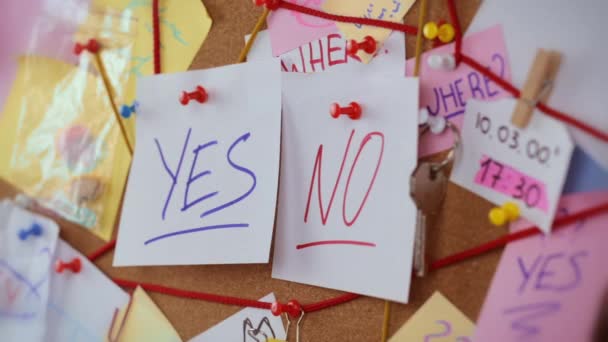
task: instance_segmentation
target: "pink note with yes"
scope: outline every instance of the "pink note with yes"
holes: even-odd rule
[[[326,36],[339,31],[334,22],[304,14],[283,9],[279,9],[272,12],[268,18],[267,22],[272,48],[273,56],[278,56],[299,47],[299,46]],[[322,10],[321,7],[325,0],[286,0],[289,2],[311,8]]]
[[[426,107],[431,115],[439,115],[445,117],[460,128],[462,126],[466,103],[469,98],[475,98],[481,100],[496,100],[510,96],[503,89],[467,65],[463,63],[455,70],[450,72],[434,70],[427,65],[429,55],[454,53],[454,44],[452,43],[432,50],[421,55],[420,84],[420,108]],[[489,67],[494,72],[509,82],[511,75],[502,27],[498,25],[464,38],[462,49],[463,53],[473,58],[481,64]],[[454,141],[449,129],[440,135],[435,135],[428,133],[421,137],[419,147],[419,157],[425,156],[446,150],[452,147]],[[406,75],[412,76],[415,65],[415,58],[406,61]]]
[[[542,342],[565,341],[589,341],[596,326],[596,319],[605,293],[608,289],[608,268],[604,266],[608,255],[606,244],[608,240],[608,213],[603,213],[572,224],[549,235],[541,235],[510,243],[504,252],[489,290],[477,324],[474,341],[529,341]],[[558,212],[562,214],[573,213],[608,202],[608,192],[596,192],[594,193],[581,193],[564,196],[560,202]],[[519,228],[533,226],[530,222],[518,222]]]

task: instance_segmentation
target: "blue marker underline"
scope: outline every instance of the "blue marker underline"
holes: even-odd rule
[[[461,115],[465,113],[465,112],[464,108],[463,110],[460,110],[452,113],[445,116],[446,119],[450,119],[457,116]]]
[[[240,223],[238,224],[229,224],[206,226],[200,227],[182,230],[177,231],[157,236],[147,240],[144,242],[144,246],[160,240],[171,237],[184,234],[188,234],[198,232],[211,230],[231,228],[248,228],[250,224],[244,223]]]

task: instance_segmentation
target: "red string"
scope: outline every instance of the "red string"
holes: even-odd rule
[[[93,252],[88,256],[88,259],[93,262],[103,255],[111,250],[115,247],[116,243],[116,239],[114,239]]]
[[[284,0],[278,0],[278,7],[322,18],[341,22],[352,23],[381,27],[403,32],[410,34],[415,34],[417,29],[408,25],[373,19],[344,16],[326,13],[318,10],[287,2]],[[516,88],[493,73],[488,69],[482,66],[471,58],[466,56],[461,52],[462,44],[462,33],[453,0],[447,0],[448,7],[455,30],[455,55],[456,61],[463,61],[504,88],[516,97],[519,97],[520,92]],[[536,107],[547,115],[565,123],[573,126],[603,141],[608,142],[608,133],[601,131],[570,116],[539,102]]]
[[[159,7],[159,0],[153,0],[152,12],[153,26],[153,44],[154,66],[154,73],[157,74],[161,73],[161,62],[160,39],[160,30]]]
[[[406,33],[414,35],[417,33],[417,27],[407,25],[400,23],[368,18],[361,18],[332,14],[321,11],[282,0],[280,0],[278,5],[282,8],[289,10],[295,11],[325,19],[338,22],[358,24],[375,26]]]

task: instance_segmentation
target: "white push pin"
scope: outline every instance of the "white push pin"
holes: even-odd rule
[[[423,125],[428,123],[429,116],[428,109],[425,107],[424,107],[419,110],[419,119],[418,123],[419,125]]]
[[[425,107],[419,110],[419,125],[427,125],[430,131],[434,134],[440,134],[444,131],[447,126],[447,122],[444,116],[438,116],[430,115],[427,108]]]
[[[429,67],[435,70],[447,71],[451,71],[455,69],[456,65],[455,59],[452,54],[445,54],[441,55],[432,55],[427,58],[427,63]]]

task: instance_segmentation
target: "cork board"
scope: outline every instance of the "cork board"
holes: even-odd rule
[[[257,299],[273,291],[282,303],[294,298],[303,303],[315,302],[342,294],[337,291],[271,279],[271,264],[253,265],[142,267],[111,268],[112,252],[97,261],[97,265],[108,275],[136,281],[155,283],[182,289]],[[466,262],[433,272],[423,279],[413,279],[409,305],[393,304],[390,325],[390,336],[400,327],[434,291],[439,290],[471,319],[476,320],[501,253],[496,251]],[[437,219],[434,227],[429,227],[429,251],[431,260],[452,254],[505,234],[506,230],[491,226],[487,221],[487,213],[492,206],[489,202],[451,183],[448,188],[442,212]],[[250,32],[262,11],[251,4],[251,0],[204,0],[205,5],[214,21],[209,35],[192,63],[191,69],[201,69],[235,63],[243,44],[243,36]],[[370,298],[361,298],[354,301],[307,315],[304,319],[301,332],[303,341],[380,341],[384,304],[382,300]],[[242,308],[149,293],[180,334],[183,340],[187,340],[223,320]],[[61,236],[85,255],[104,244],[101,240],[73,224],[58,219],[61,229]],[[479,5],[480,0],[457,1],[458,11],[463,27],[467,27]],[[428,0],[428,20],[450,20],[444,0]],[[0,197],[14,196],[16,190],[0,179]],[[416,26],[419,5],[415,4],[406,17],[406,23]],[[413,56],[415,37],[406,37],[408,58]]]

